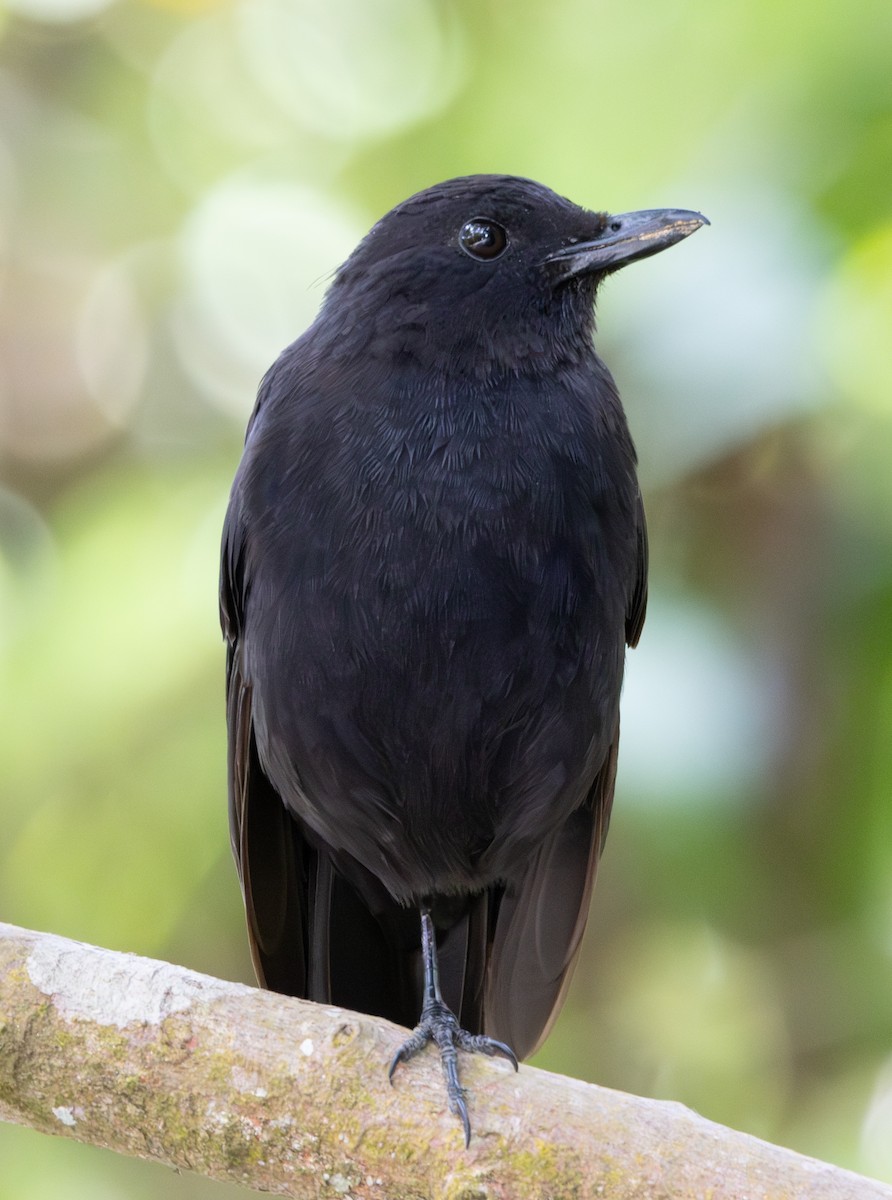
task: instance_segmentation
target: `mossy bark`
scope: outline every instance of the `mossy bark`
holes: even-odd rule
[[[0,1118],[275,1194],[294,1197],[411,1200],[650,1200],[660,1197],[697,1200],[892,1200],[891,1188],[710,1123],[678,1105],[636,1098],[525,1067],[517,1075],[501,1061],[464,1057],[461,1070],[469,1092],[474,1138],[466,1151],[459,1122],[445,1110],[442,1076],[434,1054],[426,1054],[400,1069],[391,1088],[385,1066],[406,1033],[388,1022],[216,980],[182,969],[0,924]]]

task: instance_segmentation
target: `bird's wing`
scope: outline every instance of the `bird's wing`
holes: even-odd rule
[[[252,706],[252,688],[243,666],[245,611],[250,601],[245,571],[246,531],[240,517],[237,485],[224,524],[220,594],[221,622],[227,642],[226,690],[227,696],[229,808],[232,846],[243,890],[252,960],[260,983],[273,991],[375,1013],[409,1026],[416,1018],[421,1004],[417,915],[392,901],[374,877],[355,860],[344,861],[317,839],[311,843],[265,772],[259,758]]]
[[[647,598],[648,552],[648,539],[646,521],[642,498],[639,490],[637,497],[637,548],[635,580],[626,620],[625,635],[627,644],[634,648],[637,644],[641,634],[646,612]]]
[[[263,770],[259,760],[253,725],[251,685],[242,668],[242,634],[247,593],[244,568],[246,534],[239,517],[238,496],[234,491],[224,526],[220,586],[221,623],[227,643],[226,677],[229,809],[232,846],[243,890],[252,958],[260,983],[273,990],[299,996],[306,995],[307,977],[306,947],[307,941],[306,852],[300,832]]]
[[[517,886],[503,894],[496,913],[484,1003],[486,1033],[511,1045],[520,1059],[531,1055],[545,1039],[562,1006],[579,953],[601,852],[606,838],[613,801],[619,738],[619,727],[586,800],[539,849]],[[647,598],[648,541],[643,506],[639,492],[637,503],[637,547],[635,573],[626,618],[625,634],[628,645],[636,645],[643,627]]]
[[[562,1005],[579,951],[612,803],[618,740],[617,734],[586,802],[572,814],[537,851],[519,884],[504,893],[496,917],[484,1004],[486,1034],[510,1044],[519,1058],[527,1058],[544,1041]]]

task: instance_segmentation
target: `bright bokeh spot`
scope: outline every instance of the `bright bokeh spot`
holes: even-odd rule
[[[602,354],[615,364],[624,396],[635,396],[634,425],[645,480],[650,484],[670,479],[711,461],[742,441],[820,405],[827,390],[812,349],[817,294],[822,271],[820,230],[810,226],[807,216],[782,195],[769,192],[716,192],[695,183],[674,184],[670,195],[697,195],[713,226],[684,245],[684,258],[667,254],[631,268],[603,288]],[[752,213],[770,215],[754,221]]]
[[[867,1169],[880,1178],[892,1177],[892,1098],[892,1059],[888,1059],[881,1069],[862,1124],[861,1135],[862,1147]]]
[[[868,410],[892,418],[892,236],[892,222],[874,230],[856,244],[842,262],[827,291],[825,302],[822,343],[825,358],[841,393]]]
[[[114,263],[98,271],[85,296],[75,331],[75,353],[80,372],[90,397],[112,422],[124,426],[138,399],[146,372],[148,357],[148,339],[146,325],[126,263]]]
[[[300,125],[324,137],[339,141],[390,133],[433,112],[451,98],[461,80],[463,59],[457,22],[450,17],[450,7],[427,0],[325,0],[247,0],[236,9],[240,39],[259,85]]]
[[[351,250],[363,228],[359,217],[324,194],[298,184],[237,176],[211,191],[187,220],[181,238],[184,290],[174,318],[178,346],[186,368],[209,398],[228,410],[244,416],[252,406],[260,378],[282,349],[300,334],[316,313],[331,275]]]
[[[330,178],[352,147],[396,133],[430,117],[454,97],[465,74],[465,60],[460,27],[450,7],[423,0],[329,0],[323,5],[310,0],[245,0],[219,7],[178,30],[167,42],[152,71],[148,112],[149,126],[159,158],[173,179],[188,191],[206,186],[237,165],[245,154],[277,154],[297,163],[307,179]],[[116,29],[116,41],[131,58],[140,53],[126,27]]]
[[[80,255],[50,256],[39,251],[10,267],[6,292],[0,294],[0,347],[3,359],[3,386],[0,390],[0,431],[6,450],[33,461],[60,460],[85,454],[108,442],[126,425],[138,399],[146,365],[146,328],[126,272]]]
[[[692,805],[745,798],[771,758],[781,735],[773,679],[723,622],[719,614],[689,600],[680,600],[658,592],[651,596],[641,645],[627,655],[622,704],[622,735],[618,779],[624,800]]]
[[[618,1005],[611,1012],[611,1037],[622,1039],[629,1054],[645,1075],[648,1094],[679,1099],[697,1109],[728,1079],[735,1079],[737,1096],[725,1096],[728,1109],[723,1118],[765,1132],[784,1099],[789,1069],[789,1051],[779,993],[767,959],[733,943],[705,925],[671,925],[656,923],[622,948],[615,964]]]
[[[4,0],[4,7],[11,12],[38,22],[65,24],[92,18],[111,6],[117,0]]]

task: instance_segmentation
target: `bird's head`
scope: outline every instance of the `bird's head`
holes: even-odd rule
[[[531,358],[541,367],[543,356],[572,357],[591,349],[594,293],[605,276],[634,260],[653,254],[683,239],[708,221],[699,213],[680,210],[655,210],[614,215],[584,210],[538,183],[518,177],[485,175],[453,179],[430,188],[401,203],[379,220],[338,272],[322,312],[328,323],[339,326],[343,352],[402,354],[427,366],[446,365],[479,373],[497,365],[519,370]]]

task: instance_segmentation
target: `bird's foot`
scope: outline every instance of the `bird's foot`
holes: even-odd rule
[[[398,1065],[414,1057],[431,1041],[437,1045],[445,1078],[449,1110],[460,1118],[464,1129],[465,1145],[469,1145],[471,1132],[465,1090],[460,1084],[458,1072],[458,1050],[481,1053],[493,1057],[500,1056],[509,1060],[516,1071],[518,1067],[517,1059],[510,1047],[501,1042],[483,1035],[474,1035],[461,1028],[456,1017],[446,1005],[440,1002],[433,1001],[425,1004],[418,1024],[411,1035],[398,1049],[391,1062],[388,1075],[391,1082]]]

